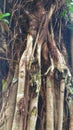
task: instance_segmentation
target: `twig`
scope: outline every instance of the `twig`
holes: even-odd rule
[[[3,57],[0,57],[0,59],[6,60],[9,61],[14,62],[18,64],[19,62],[19,61],[7,58]]]
[[[4,0],[4,9],[3,13],[5,13],[6,7],[6,0]]]

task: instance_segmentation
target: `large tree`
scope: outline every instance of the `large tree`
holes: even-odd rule
[[[0,96],[1,101],[0,124],[0,130],[73,130],[73,103],[72,99],[73,95],[73,83],[72,76],[69,65],[69,56],[66,50],[65,45],[65,32],[71,27],[70,18],[70,8],[68,8],[68,4],[70,5],[71,1],[57,0],[52,0],[54,1],[48,0],[7,0],[9,1],[4,0],[2,9],[3,13],[8,10],[11,15],[9,19],[9,25],[4,18],[4,17],[0,19],[1,39],[1,46],[0,53],[1,57],[0,58],[4,60],[5,65],[8,64],[8,74],[4,75],[1,79],[1,92]],[[1,16],[3,15],[1,11]]]

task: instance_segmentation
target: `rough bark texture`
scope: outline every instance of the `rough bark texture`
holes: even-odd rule
[[[9,72],[7,76],[1,78],[0,81],[5,80],[5,88],[3,89],[3,85],[0,85],[0,89],[2,94],[1,97],[0,129],[1,130],[73,130],[73,126],[72,124],[73,120],[72,116],[73,110],[73,105],[69,104],[73,102],[73,81],[72,76],[66,61],[67,56],[65,47],[64,42],[64,38],[63,31],[66,26],[65,19],[61,17],[60,11],[62,13],[66,7],[65,0],[60,1],[58,0],[53,1],[49,0],[28,0],[30,1],[24,0],[12,0],[6,1],[4,0],[4,12],[5,10],[5,2],[7,2],[10,9],[11,14],[10,21],[9,25],[5,26],[6,25],[3,21],[3,19],[0,20],[0,30],[1,28],[0,37],[1,35],[0,44],[0,54],[2,53],[4,60],[8,61],[9,67]],[[5,71],[0,70],[1,73]],[[70,121],[70,125],[69,122],[67,122]],[[6,49],[5,47],[6,44]]]
[[[54,107],[53,96],[54,90],[53,92],[54,88],[54,84],[53,77],[53,73],[50,74],[52,75],[47,76],[47,80],[46,83],[47,81],[46,88],[46,130],[50,129],[48,130],[54,130]]]
[[[73,103],[71,104],[70,117],[70,123],[69,130],[73,130]]]
[[[25,84],[26,82],[27,67],[28,68],[29,68],[29,64],[30,58],[32,52],[32,48],[33,40],[32,36],[28,34],[27,39],[27,46],[25,51],[24,51],[20,60],[19,71],[18,86],[17,96],[16,105],[15,114],[13,124],[12,130],[16,129],[17,130],[21,130],[19,129],[23,130],[23,123],[25,123],[26,126],[26,124],[27,112],[27,107],[26,107],[28,100],[27,98],[27,103],[25,99],[24,101],[24,97],[26,93],[25,92],[25,87],[29,87]],[[27,83],[28,85],[28,81],[27,79]],[[25,130],[26,128],[26,127],[25,125]]]
[[[63,111],[64,105],[64,98],[65,86],[65,80],[61,80],[60,83],[60,98],[59,105],[59,109],[58,122],[58,130],[62,130],[63,128],[63,117],[64,109]]]
[[[18,81],[18,65],[16,65],[15,70],[15,72],[11,86],[9,95],[6,108],[5,115],[5,120],[4,118],[5,122],[5,123],[4,127],[6,128],[3,128],[7,130],[12,129],[12,124],[14,115],[16,100],[17,91]]]

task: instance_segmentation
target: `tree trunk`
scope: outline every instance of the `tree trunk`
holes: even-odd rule
[[[60,14],[66,5],[64,5],[65,0],[59,1],[61,0],[56,0],[54,5],[53,1],[49,0],[38,0],[40,1],[34,0],[9,0],[8,3],[10,7],[11,14],[10,25],[7,24],[7,28],[9,26],[8,38],[6,37],[8,43],[7,46],[8,46],[10,51],[8,53],[11,51],[11,59],[7,59],[12,66],[12,71],[9,78],[9,74],[6,83],[6,92],[4,91],[6,95],[3,98],[3,103],[1,108],[0,119],[0,130],[63,130],[64,128],[63,124],[64,126],[63,118],[65,114],[64,111],[64,102],[67,96],[67,85],[70,89],[73,85],[71,74],[64,58],[61,43],[62,39],[63,41],[63,36],[61,31],[63,30],[62,26],[65,27],[67,26],[63,25],[62,25],[64,21],[62,17],[60,17]],[[73,130],[73,117],[72,119],[73,113],[73,104],[72,104],[70,112],[70,121],[69,130]],[[20,56],[19,66],[15,64],[17,63],[12,59],[18,59]],[[1,35],[3,40],[4,40],[4,28],[2,26],[2,32],[3,34],[0,34]],[[68,97],[72,98],[72,91],[71,91],[68,96]],[[2,24],[1,18],[0,20],[1,26],[4,22]],[[4,3],[6,3],[7,0],[4,0]],[[3,18],[7,16],[4,14]],[[1,45],[0,48],[1,50],[3,47],[3,45],[1,49]],[[72,47],[71,49],[71,54],[72,52]],[[4,6],[5,9],[5,4]],[[12,24],[12,29],[11,27]],[[1,39],[0,42],[1,44]],[[42,52],[42,57],[41,55]]]
[[[34,78],[34,81],[33,81],[36,85],[37,86],[33,86],[35,90],[36,91],[32,94],[34,95],[36,95],[32,97],[30,103],[29,116],[28,121],[27,130],[36,130],[36,125],[38,114],[38,104],[39,94],[41,86],[41,44],[38,44],[37,50],[37,54],[38,64],[37,62],[38,71],[36,67],[35,68],[36,72],[33,74],[33,78],[32,79]]]
[[[70,121],[69,130],[73,130],[73,103],[72,101],[70,112]]]
[[[59,105],[59,109],[58,122],[58,130],[62,130],[63,128],[63,118],[64,110],[63,112],[64,106],[64,97],[65,85],[65,80],[61,80],[60,83],[60,98]]]
[[[72,70],[73,68],[73,32],[71,32],[71,54],[72,66]]]
[[[23,106],[23,104],[27,104],[23,102],[25,102],[24,98],[25,94],[24,96],[25,93],[26,77],[27,72],[26,74],[27,70],[28,66],[29,68],[29,63],[32,51],[32,48],[33,40],[32,36],[28,34],[27,39],[27,46],[25,51],[24,51],[22,56],[20,60],[19,69],[19,76],[18,80],[19,78],[18,85],[17,98],[16,103],[16,107],[15,111],[13,124],[12,129],[12,130],[16,129],[14,130],[23,130],[23,122],[25,126],[26,124],[26,120],[27,116],[24,117],[23,112],[24,114],[24,110],[25,108],[26,110],[25,105],[24,108],[20,106]],[[19,108],[18,106],[19,103]],[[26,129],[26,126],[25,127]]]
[[[52,72],[51,73],[48,77],[47,75],[47,79],[46,83],[47,81],[46,88],[46,130],[54,130],[54,104],[53,100],[54,86],[54,77],[52,76],[54,76]]]
[[[16,65],[15,70],[15,72],[11,86],[9,95],[6,107],[6,110],[4,114],[5,114],[5,120],[4,118],[5,122],[4,128],[5,127],[4,129],[7,130],[11,129],[9,130],[11,130],[12,126],[12,124],[14,115],[16,100],[17,91],[18,81],[18,65]]]

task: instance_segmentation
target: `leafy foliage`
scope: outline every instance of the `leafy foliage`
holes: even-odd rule
[[[66,7],[64,7],[64,10],[60,12],[60,16],[63,17],[65,17],[66,18],[68,14],[67,15],[68,12],[71,13],[73,12],[73,1],[71,0],[67,0],[66,3]]]
[[[3,13],[5,14],[0,14],[0,19],[2,19],[6,17],[10,16],[10,13]]]
[[[0,20],[4,21],[5,23],[9,24],[9,21],[5,18],[8,17],[10,16],[10,13],[6,13],[2,14],[1,12],[0,16]]]
[[[73,1],[71,0],[67,0],[66,3],[67,6],[70,13],[73,12]]]
[[[61,10],[60,15],[61,18],[65,19],[66,23],[67,23],[66,26],[68,28],[72,31],[73,31],[73,26],[71,22],[72,16],[71,18],[71,13],[73,13],[73,0],[67,0],[66,3],[66,7],[65,5],[64,9]]]

